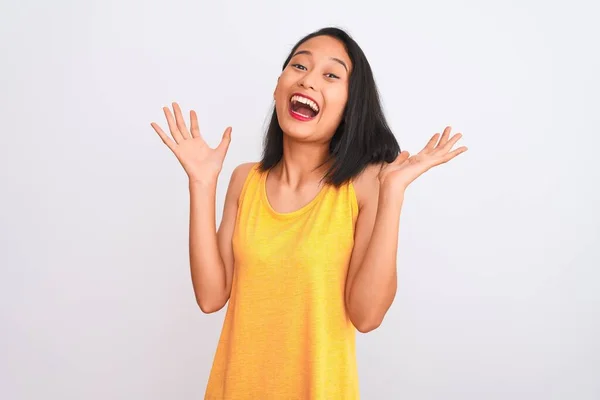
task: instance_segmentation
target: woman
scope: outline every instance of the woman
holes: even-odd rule
[[[396,288],[396,259],[400,213],[407,186],[431,167],[446,162],[465,151],[465,147],[451,150],[461,135],[450,136],[450,127],[433,136],[421,152],[412,156],[400,148],[384,118],[370,66],[361,49],[349,35],[337,28],[325,28],[306,36],[296,44],[285,62],[274,92],[275,105],[260,162],[240,164],[231,175],[220,226],[215,232],[215,197],[217,182],[231,138],[231,127],[226,129],[217,149],[210,149],[201,137],[195,112],[191,111],[189,133],[178,105],[173,103],[174,117],[168,107],[164,109],[173,141],[153,122],[153,127],[183,166],[189,178],[190,202],[190,259],[192,280],[198,304],[204,313],[216,312],[229,302],[206,391],[205,399],[359,399],[359,392],[355,348],[355,331],[369,332],[380,325],[395,296]]]

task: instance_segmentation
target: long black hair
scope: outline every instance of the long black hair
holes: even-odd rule
[[[323,179],[327,183],[339,187],[360,173],[369,164],[393,161],[400,152],[400,147],[387,122],[384,115],[372,71],[364,52],[348,33],[338,27],[326,27],[305,36],[293,47],[282,68],[284,70],[298,47],[311,38],[324,35],[338,39],[343,43],[353,66],[349,81],[348,99],[341,122],[330,141],[328,158],[325,162],[332,162]],[[283,158],[283,132],[278,121],[276,110],[274,108],[264,140],[263,153],[258,167],[263,172],[273,167]]]

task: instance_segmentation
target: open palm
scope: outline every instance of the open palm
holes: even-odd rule
[[[221,171],[223,164],[231,139],[231,127],[227,127],[223,134],[220,144],[214,149],[208,146],[200,133],[197,116],[194,110],[190,110],[190,131],[186,125],[180,108],[177,103],[172,103],[175,117],[167,106],[163,108],[172,138],[172,140],[154,121],[151,125],[161,138],[164,143],[171,149],[183,167],[190,180],[206,183],[211,183],[215,181]]]
[[[401,152],[393,162],[388,164],[383,167],[378,176],[381,183],[395,186],[404,189],[418,177],[433,167],[447,162],[467,150],[467,147],[463,146],[453,150],[451,149],[462,136],[460,132],[449,138],[451,127],[447,126],[444,130],[442,136],[437,132],[420,152],[412,156],[406,151]]]

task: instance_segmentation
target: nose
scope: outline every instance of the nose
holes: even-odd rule
[[[316,88],[316,76],[314,70],[303,75],[301,79],[299,80],[298,84],[302,87],[306,89],[310,89],[315,90]]]

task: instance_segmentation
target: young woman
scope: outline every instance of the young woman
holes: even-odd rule
[[[192,282],[198,304],[204,313],[216,312],[229,302],[204,399],[308,399],[347,400],[359,398],[355,345],[355,331],[369,332],[380,325],[396,293],[396,259],[400,216],[405,190],[412,181],[434,166],[445,163],[466,150],[465,146],[452,150],[461,134],[450,135],[450,127],[434,135],[418,154],[411,156],[400,148],[384,118],[372,72],[364,53],[348,34],[337,28],[324,28],[301,39],[285,61],[274,92],[275,105],[260,162],[237,165],[229,183],[220,227],[216,232],[215,197],[217,182],[232,136],[228,126],[218,147],[212,150],[201,137],[195,111],[191,111],[189,132],[178,104],[173,103],[174,116],[168,107],[163,108],[173,140],[155,123],[151,125],[177,157],[189,178],[190,202],[190,258]]]

